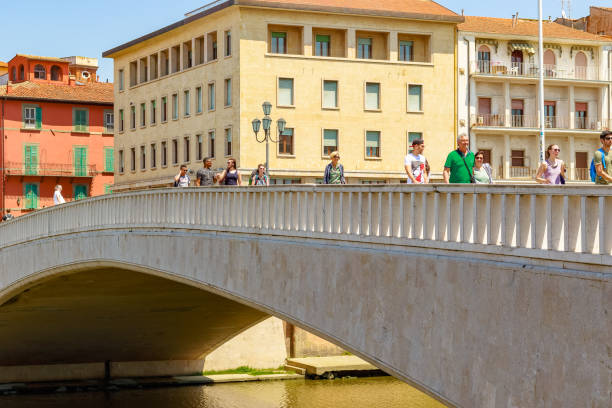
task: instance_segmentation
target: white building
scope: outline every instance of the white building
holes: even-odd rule
[[[489,18],[465,16],[465,22],[458,26],[458,132],[469,134],[472,150],[483,150],[495,172],[497,179],[533,178],[539,161],[538,42],[538,20]],[[569,180],[585,180],[589,178],[588,169],[593,153],[599,146],[599,134],[612,126],[610,97],[612,56],[612,42],[610,38],[579,31],[547,20],[543,23],[544,37],[545,112],[546,144],[558,144],[561,149],[561,158],[567,163]]]

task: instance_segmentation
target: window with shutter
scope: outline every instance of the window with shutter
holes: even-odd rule
[[[73,115],[74,119],[73,128],[75,132],[88,132],[88,111],[84,109],[74,109]]]
[[[81,200],[87,198],[87,185],[78,184],[74,186],[74,199],[77,200]]]
[[[376,158],[380,157],[380,132],[376,131],[366,131],[366,157],[371,158]]]
[[[365,108],[367,110],[380,110],[380,84],[376,83],[366,83],[366,87]]]
[[[112,147],[106,147],[104,148],[105,156],[105,172],[113,172],[114,170],[114,148]]]
[[[25,184],[24,188],[25,202],[25,209],[38,209],[39,188],[38,184]]]
[[[338,130],[334,129],[324,129],[323,136],[323,155],[326,156],[335,151],[338,150]]]
[[[74,175],[77,177],[83,177],[87,176],[87,147],[74,147]]]
[[[323,88],[323,108],[329,108],[333,109],[338,107],[338,81],[324,81]]]
[[[24,145],[24,157],[25,171],[25,175],[38,175],[38,145]]]

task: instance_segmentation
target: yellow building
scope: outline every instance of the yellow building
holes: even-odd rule
[[[8,65],[6,62],[0,61],[0,76],[4,75],[8,73]]]
[[[427,146],[426,153],[434,173],[440,173],[446,153],[453,148],[455,135],[455,44],[456,26],[463,18],[432,1],[408,0],[403,2],[354,0],[348,4],[340,0],[283,1],[261,0],[223,0],[214,2],[186,15],[184,20],[105,52],[103,56],[113,58],[115,69],[116,166],[115,191],[168,184],[183,162],[196,171],[203,156],[214,156],[214,168],[224,168],[227,157],[235,157],[241,170],[247,174],[265,159],[265,145],[256,141],[251,122],[263,116],[262,102],[272,102],[272,138],[281,140],[270,148],[270,175],[275,183],[312,182],[322,179],[329,152],[339,149],[349,183],[405,180],[404,161],[411,138],[424,137]],[[287,130],[277,137],[276,120],[285,118]]]

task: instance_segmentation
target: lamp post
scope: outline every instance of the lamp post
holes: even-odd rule
[[[262,105],[264,116],[261,120],[256,118],[252,122],[252,127],[256,137],[257,142],[261,143],[266,142],[266,162],[265,160],[266,173],[269,178],[269,142],[278,143],[280,139],[280,135],[284,132],[286,124],[285,120],[281,118],[277,120],[277,124],[278,138],[275,140],[271,135],[271,126],[273,121],[270,115],[272,107],[271,103],[266,101]],[[261,141],[258,135],[262,125],[264,131]]]

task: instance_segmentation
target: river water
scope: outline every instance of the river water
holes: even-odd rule
[[[270,381],[243,383],[233,383],[199,386],[130,390],[111,392],[98,392],[34,395],[0,396],[0,407],[5,408],[202,408],[439,408],[445,407],[426,395],[408,385],[390,377],[378,377],[311,381],[306,380]]]

